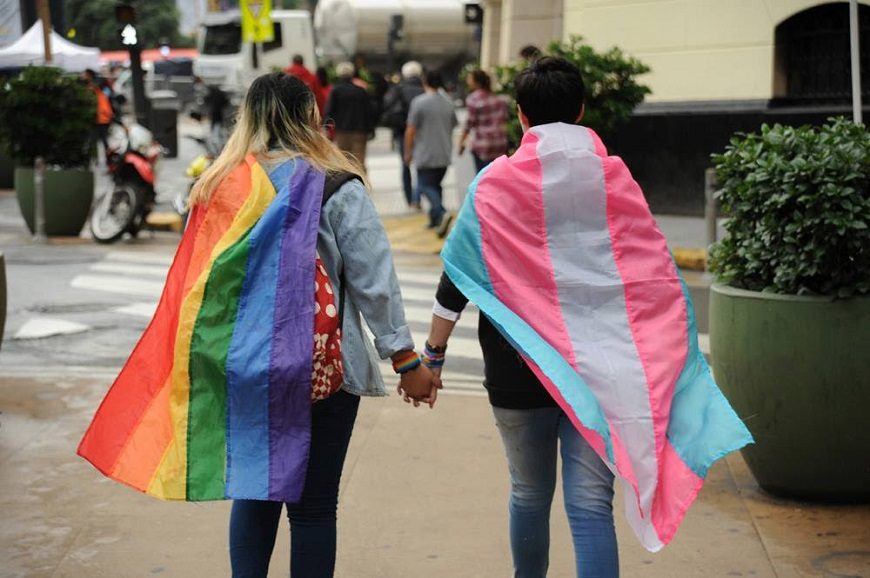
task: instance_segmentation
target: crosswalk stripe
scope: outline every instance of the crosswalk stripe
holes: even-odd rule
[[[163,282],[146,280],[139,278],[116,276],[94,275],[78,275],[71,282],[72,287],[76,288],[102,292],[159,298],[163,288]]]
[[[168,271],[166,267],[158,265],[138,265],[108,262],[99,262],[91,266],[89,270],[104,273],[118,273],[120,274],[158,276],[164,279]]]
[[[434,285],[430,288],[426,289],[406,285],[401,287],[402,297],[406,299],[412,299],[434,303],[436,288]]]
[[[440,271],[436,272],[430,271],[418,271],[400,270],[398,273],[398,277],[402,286],[407,282],[422,284],[433,288],[433,293],[440,279]]]
[[[122,314],[140,317],[149,318],[153,317],[157,306],[157,302],[138,302],[128,305],[114,308],[113,311]]]
[[[111,251],[106,256],[106,260],[113,261],[121,261],[123,262],[169,266],[172,262],[174,256],[166,254],[143,253],[131,251]]]

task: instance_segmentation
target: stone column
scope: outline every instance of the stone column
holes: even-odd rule
[[[485,0],[482,4],[484,12],[483,14],[484,18],[482,29],[480,65],[481,69],[489,71],[495,66],[500,64],[499,57],[502,22],[502,0]]]

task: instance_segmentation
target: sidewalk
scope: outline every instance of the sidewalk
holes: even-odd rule
[[[73,452],[112,375],[70,371],[36,378],[22,375],[0,376],[0,489],[0,577],[57,578],[158,576],[169,577],[229,576],[226,536],[228,503],[164,503],[107,480]],[[511,574],[506,507],[508,477],[501,447],[486,398],[445,394],[435,410],[410,408],[395,397],[363,400],[342,480],[337,578],[414,578],[506,577]],[[724,577],[784,578],[870,576],[870,507],[824,507],[773,499],[760,493],[738,453],[712,467],[705,487],[673,542],[657,555],[642,550],[622,519],[621,495],[615,508],[623,578]],[[553,511],[550,577],[573,577],[573,553],[558,488]],[[287,576],[288,562],[287,523],[283,519],[270,576]]]
[[[78,442],[116,372],[109,368],[59,366],[14,367],[6,363],[0,373],[0,578],[183,577],[229,576],[227,548],[228,503],[163,503],[108,480],[74,454]],[[444,373],[447,389],[434,410],[409,408],[396,397],[363,400],[342,480],[337,578],[506,578],[512,574],[507,532],[507,467],[486,398],[450,392],[450,361]],[[706,578],[740,576],[759,578],[870,578],[870,506],[824,506],[775,499],[760,492],[739,454],[733,454],[710,469],[707,483],[673,542],[657,555],[643,551],[623,520],[621,494],[615,507],[623,578]],[[422,267],[438,267],[436,236],[424,230],[422,216],[408,212],[398,184],[398,156],[389,150],[389,142],[382,133],[370,145],[369,172],[374,185],[372,197],[394,242],[397,262]],[[558,487],[552,518],[551,578],[573,577],[573,553]],[[30,242],[9,192],[0,194],[0,244],[9,256],[21,258]],[[702,219],[657,217],[672,247],[702,247],[704,229]],[[106,251],[85,239],[54,240],[35,256],[47,263],[74,258],[74,254]],[[471,170],[471,160],[459,158],[448,174],[445,195],[448,208],[457,209],[461,184]],[[286,524],[283,520],[270,575],[286,577],[289,557]],[[128,251],[167,251],[178,235],[163,232],[153,240],[116,246]],[[686,275],[689,286],[704,287],[707,277],[690,271]]]

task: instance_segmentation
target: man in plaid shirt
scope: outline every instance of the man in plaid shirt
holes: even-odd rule
[[[478,172],[495,159],[507,153],[508,145],[506,127],[508,116],[508,106],[504,97],[491,93],[491,81],[489,75],[484,71],[477,69],[468,74],[467,82],[472,91],[466,99],[467,119],[459,145],[459,155],[463,154],[469,134],[473,133],[470,149]]]

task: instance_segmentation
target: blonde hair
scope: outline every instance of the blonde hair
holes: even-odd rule
[[[223,179],[237,167],[248,154],[270,156],[302,157],[315,167],[327,173],[349,172],[359,177],[367,188],[369,187],[364,171],[356,161],[346,156],[334,146],[322,132],[320,117],[313,94],[307,86],[299,79],[281,72],[273,72],[258,77],[251,85],[240,108],[234,129],[221,153],[209,168],[201,175],[192,188],[189,199],[190,206],[207,203],[211,195]],[[275,148],[281,152],[274,153]]]

